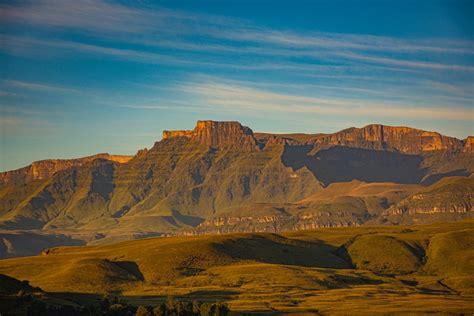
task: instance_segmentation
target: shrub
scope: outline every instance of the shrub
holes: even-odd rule
[[[114,316],[120,316],[127,315],[127,306],[120,304],[114,304],[110,306],[107,315]]]
[[[163,316],[167,315],[167,309],[165,304],[163,303],[159,304],[161,305],[156,306],[153,310],[153,315],[156,316]]]
[[[153,314],[150,310],[150,309],[144,306],[139,306],[135,314],[137,316],[152,316]]]
[[[197,315],[201,314],[200,313],[202,303],[198,301],[194,300],[192,303],[192,312]]]

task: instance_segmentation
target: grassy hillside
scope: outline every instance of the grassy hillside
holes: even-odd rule
[[[455,220],[468,217],[472,217],[472,211],[474,203],[474,178],[458,177],[448,177],[441,180],[410,195],[398,203],[392,206],[382,213],[381,217],[376,220],[380,223],[403,224],[426,223],[443,221],[447,219]]]
[[[375,227],[332,228],[276,234],[239,234],[154,238],[105,245],[53,248],[47,254],[35,257],[0,260],[0,273],[23,280],[50,292],[61,292],[70,299],[87,300],[84,296],[71,293],[114,294],[134,305],[156,305],[170,295],[182,300],[226,301],[232,310],[239,312],[311,312],[349,314],[386,313],[457,313],[474,311],[474,296],[471,272],[474,268],[474,220],[465,220],[460,222],[406,227]]]
[[[356,268],[369,270],[383,274],[407,274],[417,271],[421,264],[422,252],[409,244],[397,238],[380,234],[371,234],[365,235],[357,236],[343,246],[346,254]]]

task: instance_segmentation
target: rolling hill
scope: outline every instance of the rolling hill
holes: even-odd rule
[[[285,313],[290,312],[332,314],[442,313],[447,314],[472,313],[474,289],[470,271],[474,270],[472,244],[474,236],[474,223],[471,219],[454,222],[416,226],[388,226],[328,228],[290,232],[283,234],[257,233],[153,238],[103,245],[53,248],[39,256],[0,260],[0,273],[22,280],[28,280],[31,285],[76,304],[91,304],[104,295],[116,296],[132,305],[157,305],[171,296],[183,301],[199,300],[227,302],[233,312]]]

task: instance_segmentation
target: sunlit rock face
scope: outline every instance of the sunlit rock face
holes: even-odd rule
[[[314,143],[319,147],[344,146],[380,150],[393,150],[407,154],[417,154],[431,151],[440,150],[461,151],[466,150],[467,147],[472,146],[472,138],[470,141],[471,145],[465,144],[462,141],[455,138],[444,136],[436,132],[424,131],[406,127],[396,127],[380,125],[369,125],[363,128],[350,128],[337,133],[323,136],[314,140]]]
[[[79,167],[84,165],[97,159],[103,159],[121,163],[125,163],[132,159],[132,156],[118,155],[111,155],[106,153],[102,153],[96,155],[74,159],[53,159],[37,161],[26,167],[15,170],[0,173],[0,185],[18,184],[33,180],[47,179],[51,177],[59,171],[74,167]]]
[[[202,145],[217,148],[233,148],[245,151],[249,151],[258,150],[259,147],[251,129],[245,126],[243,126],[238,122],[221,122],[206,120],[208,121],[198,121],[194,130],[188,130],[166,131],[163,132],[163,139],[167,139],[177,137],[186,137]]]
[[[174,131],[163,131],[162,136],[162,140],[176,137],[186,137],[190,138],[193,136],[193,132],[195,131],[189,130],[178,130]]]
[[[383,224],[408,224],[461,219],[472,216],[474,178],[468,178],[474,173],[473,137],[461,140],[411,128],[371,125],[361,128],[349,128],[333,134],[286,134],[256,133],[237,122],[220,122],[205,120],[196,122],[195,128],[188,130],[164,131],[162,140],[156,142],[152,148],[139,150],[134,157],[103,154],[71,160],[49,160],[36,162],[27,167],[0,175],[2,181],[15,181],[0,187],[0,229],[81,230],[84,226],[89,231],[101,231],[108,240],[153,234],[190,234],[264,231],[273,232],[324,227],[353,226],[376,223]]]
[[[463,152],[472,153],[474,153],[474,136],[468,136],[464,141]]]

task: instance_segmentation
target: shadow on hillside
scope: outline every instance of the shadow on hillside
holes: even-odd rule
[[[286,146],[281,158],[283,164],[296,170],[306,167],[321,181],[326,185],[336,182],[345,182],[356,180],[367,182],[391,182],[407,184],[415,184],[420,183],[424,176],[425,172],[420,165],[423,157],[415,155],[406,155],[394,152],[363,149],[339,146],[321,150],[313,155],[310,153],[313,148],[310,144],[304,146]]]
[[[467,177],[471,174],[468,170],[464,169],[457,169],[459,170],[450,171],[450,172],[434,174],[430,175],[424,179],[423,179],[421,184],[429,186],[435,183],[443,178],[447,177],[460,176]]]
[[[62,246],[82,246],[86,244],[84,240],[76,239],[72,237],[60,234],[40,234],[35,232],[23,231],[8,231],[0,231],[0,239],[9,247],[5,247],[2,243],[0,247],[0,259],[28,256],[32,256],[42,254],[48,254],[50,248]]]
[[[356,275],[346,275],[334,273],[325,281],[325,285],[329,288],[346,288],[357,285],[376,285],[384,283],[384,281],[378,279],[374,279],[367,277],[360,273],[356,273]]]
[[[145,278],[144,277],[137,264],[138,263],[136,263],[132,261],[114,261],[113,263],[120,267],[120,268],[124,270],[135,277],[139,280],[144,281]]]
[[[264,235],[252,235],[248,237],[233,238],[214,245],[217,250],[222,252],[236,260],[252,260],[265,263],[304,266],[308,267],[331,268],[339,269],[340,268],[351,268],[351,264],[346,261],[335,254],[337,249],[336,247],[327,244],[323,242],[311,242],[288,239],[274,234],[266,236]]]
[[[177,211],[173,211],[173,217],[182,223],[183,223],[190,226],[195,227],[202,223],[204,220],[203,218],[195,216],[184,215]]]
[[[119,292],[110,292],[106,294],[87,293],[77,292],[47,292],[51,295],[58,299],[59,299],[75,303],[79,305],[91,305],[96,304],[101,301],[106,297],[111,301],[120,300],[121,302],[137,304],[137,305],[144,304],[154,306],[166,301],[171,297],[176,300],[181,301],[191,301],[196,300],[206,302],[214,302],[230,300],[235,295],[239,294],[239,292],[226,290],[201,290],[195,291],[186,294],[180,295],[123,295]]]
[[[95,193],[102,197],[106,201],[108,200],[110,195],[116,186],[113,182],[113,178],[115,170],[115,165],[111,162],[103,159],[99,159],[94,161],[95,167],[92,171],[92,180],[90,186],[90,193]]]
[[[199,291],[194,291],[189,293],[182,297],[186,299],[208,300],[217,300],[217,301],[230,299],[233,295],[237,295],[241,292],[234,291],[224,290],[197,290]]]

